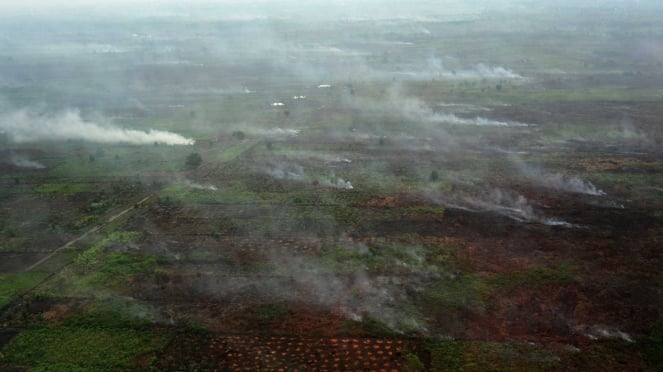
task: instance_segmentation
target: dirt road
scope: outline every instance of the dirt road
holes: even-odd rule
[[[131,206],[108,218],[105,222],[95,226],[90,229],[81,235],[69,241],[63,245],[30,266],[23,271],[28,272],[34,269],[50,259],[52,257],[59,252],[68,248],[75,243],[84,239],[89,235],[100,230],[102,228],[108,223],[110,223],[124,215],[133,210],[138,206],[144,203],[154,196],[153,195],[149,195],[135,203]]]

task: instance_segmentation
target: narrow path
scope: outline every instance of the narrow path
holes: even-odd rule
[[[93,227],[81,235],[69,241],[24,270],[26,272],[30,271],[34,269],[42,264],[47,261],[56,254],[61,251],[68,248],[75,243],[84,239],[89,235],[99,230],[104,227],[107,223],[111,223],[118,218],[133,210],[138,206],[144,203],[150,199],[154,195],[148,195],[148,196],[135,203],[131,206],[112,216],[107,219],[107,221],[98,225]]]

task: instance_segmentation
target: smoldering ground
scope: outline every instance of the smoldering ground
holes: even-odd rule
[[[461,53],[426,47],[441,36],[434,15],[401,13],[390,8],[374,16],[358,13],[349,2],[341,22],[361,16],[359,23],[334,23],[320,28],[308,17],[288,25],[282,18],[266,16],[262,9],[226,17],[196,13],[163,18],[137,30],[116,26],[117,37],[89,42],[101,33],[88,25],[76,42],[20,49],[57,58],[79,52],[103,66],[127,65],[127,72],[101,69],[83,72],[84,80],[95,77],[81,96],[98,84],[111,90],[92,98],[135,97],[122,102],[134,110],[122,122],[144,114],[155,121],[170,120],[165,128],[178,127],[190,136],[218,135],[217,139],[202,142],[204,165],[173,177],[161,170],[143,177],[156,177],[175,186],[123,227],[145,234],[130,250],[159,255],[160,268],[142,273],[119,291],[103,291],[103,298],[133,291],[131,300],[145,304],[154,314],[137,314],[170,324],[176,318],[186,323],[189,304],[216,301],[221,309],[243,300],[247,303],[285,302],[321,307],[354,320],[373,318],[400,332],[427,332],[426,318],[409,302],[432,283],[450,283],[458,277],[441,264],[436,266],[420,245],[385,240],[367,243],[357,239],[376,231],[362,224],[362,213],[376,213],[391,219],[378,232],[385,235],[406,218],[398,206],[381,210],[376,205],[405,195],[430,202],[417,217],[428,218],[425,228],[432,232],[445,207],[504,217],[513,230],[531,224],[565,227],[564,232],[577,230],[576,221],[554,216],[556,209],[543,208],[536,195],[509,186],[524,177],[531,188],[606,198],[602,183],[559,167],[530,171],[517,169],[505,154],[548,149],[537,125],[494,110],[495,96],[472,105],[456,96],[457,101],[444,101],[432,90],[469,83],[492,89],[505,80],[510,87],[530,83],[538,66],[512,65],[504,55],[493,59],[472,51]],[[9,110],[0,117],[0,128],[9,140],[24,145],[32,142],[77,140],[104,143],[193,145],[193,138],[161,129],[122,128],[108,120],[92,118],[61,107],[52,115],[26,110]],[[5,88],[30,88],[29,74],[0,80]],[[207,160],[235,145],[238,153],[246,144],[246,155],[221,161]],[[53,67],[49,79],[77,77],[77,69],[63,70]],[[38,158],[12,158],[14,166],[39,168]],[[625,125],[618,137],[641,139],[643,135]],[[481,12],[459,13],[457,19],[475,19]],[[467,300],[462,310],[472,314],[475,304]],[[93,299],[97,290],[91,288],[82,294]],[[181,304],[182,314],[172,313],[173,304]],[[118,107],[103,107],[102,112],[118,111]],[[523,146],[519,139],[528,138],[530,146]],[[372,207],[356,208],[360,202]],[[26,101],[41,99],[26,95]]]

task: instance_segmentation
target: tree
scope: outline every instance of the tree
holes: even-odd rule
[[[235,131],[232,133],[232,137],[239,140],[244,140],[245,138],[245,133],[242,131]]]
[[[186,161],[186,166],[189,168],[196,168],[202,164],[202,158],[200,154],[198,153],[192,153],[187,156]]]

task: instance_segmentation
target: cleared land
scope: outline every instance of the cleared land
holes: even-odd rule
[[[663,357],[663,275],[660,270],[663,241],[663,59],[659,52],[662,21],[646,9],[621,13],[563,8],[548,12],[532,9],[516,19],[501,12],[466,14],[455,19],[338,20],[321,23],[281,19],[207,21],[165,18],[77,25],[51,25],[61,33],[26,35],[11,21],[1,29],[43,42],[0,52],[2,111],[0,115],[0,368],[22,370],[384,370],[388,371],[451,370],[660,370]]]

